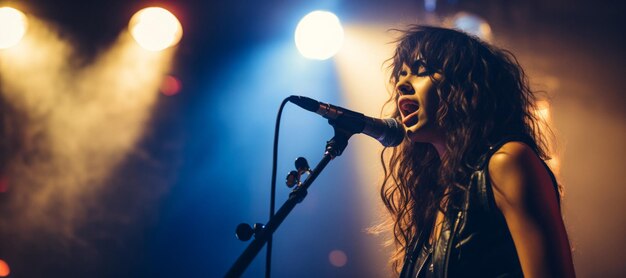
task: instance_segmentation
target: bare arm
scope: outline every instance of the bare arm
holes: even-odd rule
[[[555,190],[549,175],[539,158],[529,146],[519,142],[509,142],[500,148],[492,157],[489,162],[489,173],[497,206],[502,211],[512,236],[525,277],[575,277],[569,242],[560,212]]]

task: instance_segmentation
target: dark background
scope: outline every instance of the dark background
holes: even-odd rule
[[[375,24],[385,29],[418,22],[425,13],[422,1],[242,1],[36,1],[18,1],[24,11],[56,26],[63,36],[71,41],[83,63],[88,64],[113,43],[134,12],[143,7],[159,5],[167,8],[179,17],[185,33],[177,49],[171,73],[181,80],[184,89],[173,97],[160,96],[146,133],[139,145],[104,183],[85,221],[77,225],[72,239],[44,230],[14,230],[12,224],[20,212],[10,206],[13,191],[0,193],[0,258],[11,266],[11,277],[221,277],[247,245],[233,238],[233,230],[241,222],[266,222],[268,208],[272,134],[276,110],[282,98],[294,93],[314,96],[341,104],[345,104],[332,61],[307,62],[306,69],[294,72],[283,64],[280,56],[259,54],[275,45],[290,41],[298,20],[311,10],[322,9],[334,11],[347,24]],[[577,274],[581,277],[623,277],[626,273],[622,258],[626,257],[624,184],[625,94],[622,86],[625,62],[624,5],[621,1],[489,1],[437,1],[436,15],[444,17],[464,10],[481,16],[490,23],[498,44],[512,50],[526,68],[532,80],[558,80],[549,93],[552,101],[554,126],[565,145],[561,174],[566,190],[563,209],[574,252]],[[387,275],[386,261],[389,250],[381,247],[382,238],[366,234],[364,230],[376,221],[358,215],[369,205],[355,198],[357,170],[353,163],[357,155],[348,151],[321,176],[307,198],[283,224],[276,235],[273,271],[275,277],[378,277]],[[286,129],[289,134],[301,132],[300,144],[284,139],[280,155],[278,204],[282,203],[288,191],[281,185],[282,173],[292,169],[291,158],[303,154],[312,165],[320,158],[324,143],[332,134],[324,121],[291,108],[284,111],[293,118],[303,115],[306,125],[288,124]],[[328,262],[328,251],[341,249],[349,256],[348,264],[337,269]],[[264,250],[245,273],[246,278],[263,276]],[[158,185],[159,194],[147,200],[141,197],[150,185]],[[368,188],[369,195],[376,194],[376,188]],[[292,55],[295,50],[289,48],[284,55]],[[265,85],[264,78],[276,83]]]

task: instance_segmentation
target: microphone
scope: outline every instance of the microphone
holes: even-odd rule
[[[291,102],[309,111],[314,112],[328,119],[330,124],[344,129],[353,133],[363,133],[379,141],[383,146],[390,147],[397,146],[403,141],[405,134],[404,128],[393,118],[379,119],[366,116],[364,114],[356,112],[340,107],[325,103],[319,102],[310,98],[302,96],[292,96],[287,99]]]

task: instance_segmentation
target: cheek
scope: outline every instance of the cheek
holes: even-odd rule
[[[422,99],[422,104],[426,109],[427,115],[431,118],[436,115],[437,111],[439,107],[440,99],[437,89],[434,84],[430,83],[426,90],[423,92]]]
[[[429,110],[435,112],[438,110],[440,102],[440,98],[435,88],[432,88],[429,92],[428,96],[429,100]]]

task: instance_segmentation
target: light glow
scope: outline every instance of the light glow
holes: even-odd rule
[[[539,118],[547,123],[550,123],[551,117],[550,107],[550,103],[546,100],[540,100],[536,102],[536,108],[535,113]]]
[[[139,45],[144,48],[151,51],[159,51],[175,45],[179,42],[182,36],[182,27],[179,21],[171,12],[159,7],[151,7],[140,10],[131,19],[129,26],[130,33]]]
[[[486,20],[479,16],[470,13],[464,12],[459,12],[454,16],[453,21],[454,28],[460,29],[469,34],[474,35],[486,41],[492,41],[493,37],[492,29]]]
[[[540,132],[545,135],[551,135],[552,117],[551,104],[547,99],[542,99],[535,102],[535,106],[534,115],[538,118],[539,122],[539,126],[538,127]],[[555,175],[559,176],[561,163],[560,162],[560,155],[557,146],[556,138],[552,136],[548,136],[546,141],[549,155],[550,159],[546,161]]]
[[[344,31],[338,18],[334,13],[323,11],[313,11],[300,20],[296,28],[295,35],[295,43],[300,53],[305,57],[310,59],[325,60],[335,55],[341,49],[344,38]]]
[[[388,93],[394,88],[388,84],[388,73],[383,62],[393,55],[395,49],[394,45],[389,42],[395,39],[386,26],[376,24],[368,25],[358,24],[360,25],[345,25],[345,40],[342,50],[334,57],[334,64],[337,73],[344,106],[369,116],[385,118],[389,116],[394,105],[389,105],[381,112],[381,107],[389,97]],[[372,138],[355,138],[351,139],[349,148],[353,154],[348,163],[354,167],[355,184],[359,185],[357,190],[353,190],[351,194],[358,204],[363,204],[358,216],[362,223],[380,223],[382,218],[387,216],[386,209],[380,199],[379,190],[383,175],[382,165],[375,158],[379,157],[383,148],[381,144]],[[372,272],[372,277],[383,277],[388,276],[386,263],[392,250],[391,246],[387,247],[382,253],[379,244],[372,244],[365,248],[364,258]],[[373,232],[377,232],[376,228],[371,230]]]
[[[6,49],[14,46],[18,44],[21,40],[26,32],[27,28],[27,19],[24,13],[16,9],[8,7],[2,7],[0,10],[0,49]]]

